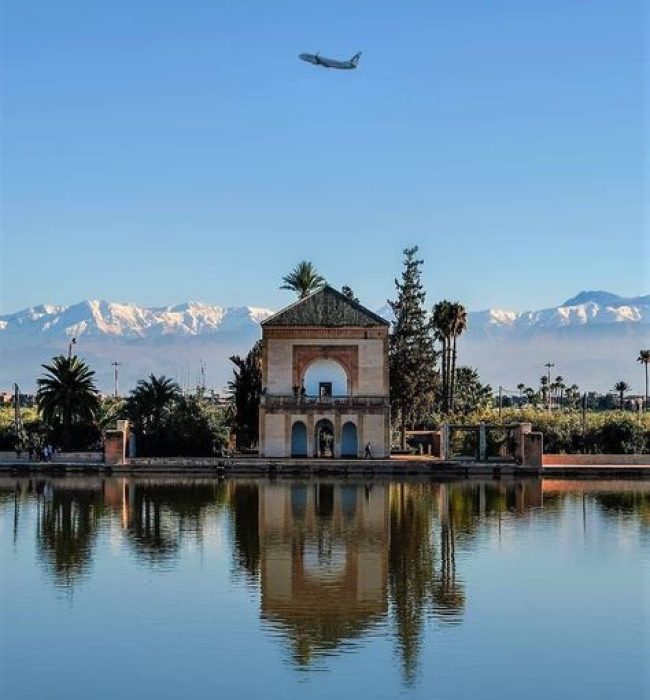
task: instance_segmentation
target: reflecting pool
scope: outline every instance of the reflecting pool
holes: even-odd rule
[[[0,696],[4,698],[339,698],[650,698],[650,481],[499,480],[443,482],[426,479],[403,481],[320,478],[293,480],[74,476],[29,478],[0,477]]]

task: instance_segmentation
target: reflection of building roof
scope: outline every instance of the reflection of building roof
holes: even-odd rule
[[[313,326],[336,327],[379,327],[390,326],[386,320],[329,286],[326,286],[280,311],[262,322],[262,326]]]

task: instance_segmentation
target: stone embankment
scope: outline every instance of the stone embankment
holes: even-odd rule
[[[344,476],[384,476],[388,477],[427,476],[438,478],[450,478],[520,476],[607,478],[616,477],[650,477],[650,455],[544,455],[544,467],[524,466],[515,462],[484,462],[464,460],[443,460],[418,457],[396,457],[381,460],[345,459],[288,459],[278,460],[249,457],[217,458],[132,458],[119,465],[102,463],[93,455],[92,461],[66,460],[66,455],[57,455],[56,461],[49,463],[4,459],[0,460],[0,472],[21,473],[93,473],[135,475],[196,475],[215,474],[221,476],[298,476],[321,475]]]

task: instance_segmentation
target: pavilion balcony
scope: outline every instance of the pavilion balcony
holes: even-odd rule
[[[262,394],[260,405],[270,408],[286,407],[287,408],[300,408],[307,409],[311,407],[354,407],[358,408],[372,406],[389,406],[389,398],[386,396],[363,396],[359,395],[329,396],[307,395],[298,395]]]

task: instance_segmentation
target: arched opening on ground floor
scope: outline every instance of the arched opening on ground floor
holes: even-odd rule
[[[320,419],[315,426],[314,441],[314,452],[316,457],[326,457],[330,458],[334,457],[334,430],[332,422],[327,419]]]
[[[307,429],[305,424],[301,421],[297,421],[292,425],[291,440],[291,457],[307,457]]]
[[[344,458],[352,458],[358,456],[358,439],[357,428],[355,424],[351,422],[346,422],[343,426],[341,440],[341,456]]]

